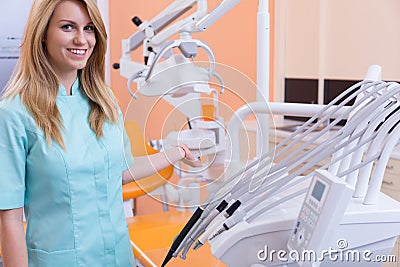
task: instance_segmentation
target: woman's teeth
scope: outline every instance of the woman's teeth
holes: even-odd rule
[[[77,55],[84,55],[86,51],[86,50],[71,49],[69,51]]]

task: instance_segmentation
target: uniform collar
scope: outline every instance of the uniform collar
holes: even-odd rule
[[[80,85],[79,78],[76,78],[76,79],[72,86],[71,91],[71,96],[73,96],[79,93],[80,91]],[[66,92],[66,88],[60,82],[58,90],[58,96],[67,96]]]

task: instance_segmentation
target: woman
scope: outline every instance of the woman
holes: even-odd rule
[[[122,116],[116,101],[104,80],[104,65],[106,46],[106,32],[94,0],[35,0],[26,27],[18,65],[8,85],[6,94],[0,105],[0,201],[1,243],[4,267],[29,266],[33,267],[114,266],[135,266],[123,211],[121,185],[147,176],[181,159],[192,165],[198,165],[187,147],[183,146],[147,157],[132,158],[129,141],[124,130]],[[23,207],[27,221],[26,242],[22,224]]]

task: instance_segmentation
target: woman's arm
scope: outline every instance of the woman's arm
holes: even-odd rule
[[[19,209],[0,210],[0,239],[2,254],[3,263],[4,267],[28,267],[28,259],[23,222],[23,213],[22,208],[17,208]]]
[[[196,160],[190,151],[184,144],[175,148],[162,152],[146,156],[136,157],[133,165],[127,170],[123,172],[122,179],[123,184],[144,178],[157,172],[180,160],[184,160],[185,163],[190,165],[194,167],[198,167],[201,165],[200,161]]]

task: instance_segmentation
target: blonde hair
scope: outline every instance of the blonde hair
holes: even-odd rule
[[[94,0],[35,0],[32,6],[25,30],[19,59],[12,77],[6,87],[4,98],[13,97],[19,94],[22,102],[27,108],[35,120],[38,127],[42,129],[49,144],[54,140],[65,148],[61,133],[62,123],[62,118],[56,104],[56,100],[58,93],[59,81],[47,57],[44,41],[49,22],[57,6],[64,1],[77,1],[85,4],[95,28],[96,43],[92,53],[85,67],[78,72],[82,89],[88,97],[91,109],[88,119],[91,127],[98,137],[103,137],[103,125],[106,120],[116,123],[118,122],[118,104],[105,83],[105,55],[107,47],[107,34],[100,13]]]

